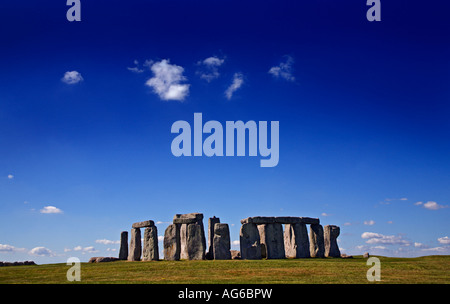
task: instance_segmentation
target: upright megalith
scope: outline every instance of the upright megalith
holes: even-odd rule
[[[127,260],[128,256],[128,232],[126,231],[122,231],[121,234],[119,257],[119,260]]]
[[[300,223],[295,224],[285,224],[284,237],[285,253],[287,258],[310,258],[310,248],[308,235],[307,231],[306,224]]]
[[[220,219],[214,216],[211,218],[209,218],[208,223],[208,251],[206,254],[206,259],[214,259],[213,250],[214,231],[216,222],[217,223],[220,223]]]
[[[206,240],[204,230],[203,221],[203,214],[199,213],[190,213],[188,214],[176,214],[173,220],[173,224],[176,224],[180,226],[180,255],[181,259],[205,259],[206,245]]]
[[[241,226],[240,233],[240,250],[242,259],[261,259],[261,252],[260,237],[258,229],[256,224],[252,223],[245,223]]]
[[[157,229],[156,225],[151,227],[147,227],[144,232],[144,243],[143,247],[142,260],[144,261],[159,260],[159,255],[158,240]]]
[[[164,259],[167,260],[179,260],[180,258],[181,245],[180,244],[180,225],[176,224],[171,224],[166,228],[164,236],[164,243],[163,241],[164,247]]]
[[[324,236],[325,256],[328,257],[339,257],[341,256],[339,248],[337,242],[337,237],[338,237],[340,233],[340,229],[338,226],[332,225],[327,225],[325,226],[324,227]]]
[[[312,224],[310,227],[310,253],[311,257],[314,257],[321,258],[325,257],[324,238],[324,233],[322,225],[318,224]]]
[[[213,256],[215,260],[224,260],[231,259],[231,251],[230,253],[231,246],[229,228],[228,224],[222,223],[216,223],[214,226],[213,250]]]
[[[205,243],[203,242],[204,234],[203,228],[200,224],[196,223],[194,224],[189,224],[187,227],[187,237],[186,241],[187,241],[186,245],[188,258],[190,260],[205,260]]]
[[[130,244],[129,248],[128,261],[140,261],[141,257],[141,233],[140,228],[132,228],[131,231]]]
[[[285,258],[285,252],[283,236],[283,229],[282,224],[278,223],[271,223],[267,224],[259,225],[259,229],[261,246],[263,249],[263,243],[265,247],[265,257],[268,259],[280,259]]]

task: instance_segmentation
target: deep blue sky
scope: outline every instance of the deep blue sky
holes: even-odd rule
[[[0,3],[0,246],[0,260],[34,260],[42,263],[63,262],[70,256],[79,256],[83,261],[94,255],[117,255],[117,244],[101,244],[95,240],[118,240],[120,231],[130,229],[131,223],[148,219],[163,222],[157,225],[161,236],[175,213],[203,212],[206,218],[216,215],[231,225],[232,240],[239,240],[239,219],[257,215],[319,216],[323,224],[341,225],[340,246],[345,253],[358,254],[366,251],[389,256],[412,256],[432,254],[449,254],[450,156],[450,25],[448,1],[382,1],[382,22],[367,22],[365,1],[82,1],[82,22],[67,22],[65,1],[4,1]],[[280,162],[275,168],[260,168],[259,157],[174,157],[170,152],[172,122],[185,119],[193,126],[193,112],[202,112],[204,120],[280,121]],[[183,68],[190,94],[182,101],[163,100],[144,83],[154,75],[143,63],[147,60],[158,62],[164,59]],[[198,62],[213,56],[224,60],[217,78],[209,82],[200,78]],[[285,62],[287,57],[292,59],[291,81],[268,74],[269,69]],[[236,73],[243,75],[243,84],[228,100],[224,93]],[[79,71],[84,81],[71,85],[60,81],[66,71]],[[46,206],[56,206],[63,213],[47,214],[39,212]],[[143,73],[134,73],[126,68],[135,66],[136,59]],[[364,232],[377,233],[375,238],[364,237]],[[49,251],[31,250],[42,246]]]

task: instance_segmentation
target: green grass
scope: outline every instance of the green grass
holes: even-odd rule
[[[106,263],[81,263],[81,283],[177,283],[244,283],[255,284],[264,283],[283,284],[298,283],[321,284],[333,283],[356,284],[373,283],[366,280],[366,272],[371,267],[366,265],[366,260],[359,255],[352,259],[296,259],[274,260],[238,260],[216,261],[170,261],[132,262],[122,261]],[[450,283],[450,256],[428,256],[416,258],[401,258],[379,257],[381,262],[381,281],[376,283],[404,284],[417,283]],[[70,266],[63,264],[46,264],[34,266],[18,266],[0,267],[0,283],[38,283],[43,284],[74,283],[66,281],[66,273]]]

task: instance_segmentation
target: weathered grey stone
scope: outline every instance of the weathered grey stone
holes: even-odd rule
[[[197,223],[203,220],[203,214],[201,213],[191,213],[187,214],[176,214],[173,219],[173,223],[176,224],[186,224]]]
[[[309,224],[320,224],[320,220],[318,218],[300,217],[267,217],[257,216],[255,217],[249,217],[241,220],[241,224],[249,223],[260,224],[268,224],[272,223],[287,224],[294,224],[298,223]]]
[[[267,257],[267,251],[265,241],[265,225],[267,224],[259,224],[257,226],[260,238],[261,253],[261,257],[262,259],[266,259]]]
[[[256,224],[252,223],[246,223],[241,226],[240,233],[240,251],[242,259],[261,259],[261,249],[259,232]]]
[[[301,224],[285,224],[284,237],[285,253],[287,258],[310,258],[310,248],[308,235],[307,231],[306,224],[299,223]]]
[[[216,223],[220,223],[220,219],[214,216],[215,217],[209,218],[208,223],[208,251],[206,254],[206,259],[214,259],[213,250],[214,230],[214,226]]]
[[[231,246],[229,228],[228,224],[222,223],[216,223],[214,227],[213,251],[213,256],[215,260],[224,260],[231,259],[231,251],[230,253]]]
[[[187,227],[187,252],[189,260],[205,260],[205,254],[206,248],[204,240],[204,233],[202,225],[198,224],[188,224]]]
[[[363,254],[363,258],[369,258],[370,256],[368,252],[366,252]]]
[[[275,221],[275,217],[267,217],[261,216],[257,216],[255,217],[249,217],[245,219],[241,220],[241,224],[251,223],[256,224],[261,224],[274,223]]]
[[[166,228],[164,236],[164,259],[167,260],[179,260],[180,258],[181,245],[180,244],[180,229],[179,225],[175,224],[171,224]]]
[[[126,231],[122,231],[121,234],[120,248],[119,255],[119,260],[127,260],[128,256],[128,232]]]
[[[314,224],[310,226],[310,253],[311,257],[323,258],[325,249],[324,248],[324,234],[322,225]]]
[[[272,224],[259,225],[258,229],[260,234],[260,241],[262,249],[264,243],[265,249],[266,253],[265,255],[267,259],[280,259],[285,258],[285,254],[283,233],[283,229],[282,224],[276,223],[270,223]]]
[[[132,228],[131,231],[130,244],[129,248],[128,261],[140,261],[141,257],[142,250],[141,243],[141,233],[140,228]]]
[[[151,227],[147,227],[144,232],[144,242],[142,258],[143,261],[159,260],[159,254],[158,241],[157,228],[158,227],[155,226]]]
[[[132,228],[141,228],[150,227],[154,226],[154,222],[151,220],[146,220],[148,221],[137,222],[132,224]]]
[[[233,260],[237,259],[241,259],[240,251],[236,250],[230,250],[231,256],[231,257]]]
[[[111,262],[119,260],[118,258],[112,257],[93,257],[87,262],[90,263],[96,263],[107,262]]]
[[[341,256],[339,248],[337,242],[337,237],[338,237],[340,233],[340,229],[338,226],[332,225],[327,225],[325,226],[324,227],[324,237],[325,253],[325,257],[339,257]]]
[[[180,259],[189,259],[187,248],[187,235],[188,231],[187,230],[188,224],[180,224]]]

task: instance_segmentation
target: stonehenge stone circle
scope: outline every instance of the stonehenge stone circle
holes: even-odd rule
[[[318,224],[312,224],[310,227],[310,253],[311,257],[314,257],[321,258],[325,257],[324,238],[324,233],[322,225]]]
[[[231,250],[231,238],[228,224],[220,223],[220,219],[214,216],[208,220],[208,247],[207,247],[202,213],[190,213],[186,214],[176,214],[173,219],[173,223],[168,226],[164,233],[163,251],[165,260],[178,260],[183,259],[192,260],[217,259],[260,259],[307,258],[342,257],[336,240],[340,234],[340,228],[335,225],[321,226],[319,218],[301,217],[273,217],[261,216],[249,217],[241,220],[240,235],[240,251]],[[118,260],[141,261],[159,260],[159,249],[157,228],[152,220],[132,223],[129,247],[128,243],[128,231],[122,231],[120,238],[120,248]],[[145,228],[143,247],[141,243],[141,228]],[[309,236],[306,224],[310,225]]]
[[[284,236],[285,252],[287,258],[310,258],[310,248],[308,235],[307,231],[306,224],[300,223],[295,224],[286,224],[285,227]]]
[[[325,253],[325,257],[339,257],[341,256],[339,248],[337,242],[337,237],[338,237],[340,233],[340,229],[338,226],[332,225],[327,225],[325,226],[324,227],[324,237]]]
[[[151,227],[147,227],[144,232],[144,243],[143,247],[142,260],[144,261],[159,260],[159,255],[158,240],[157,229],[156,225]]]
[[[180,225],[175,224],[171,224],[166,228],[164,236],[164,259],[167,260],[179,260],[180,258],[181,245],[180,244]]]
[[[140,228],[132,228],[131,231],[130,246],[128,258],[128,261],[140,261],[141,257],[141,233]]]
[[[231,259],[231,251],[230,253],[231,246],[229,228],[228,224],[222,223],[216,223],[214,226],[213,250],[213,256],[215,260],[222,260]]]
[[[121,234],[120,247],[119,256],[119,260],[127,260],[128,256],[128,232],[126,231],[122,231]]]
[[[261,259],[261,252],[260,237],[258,229],[256,223],[245,223],[241,226],[240,233],[240,243],[241,259]]]

